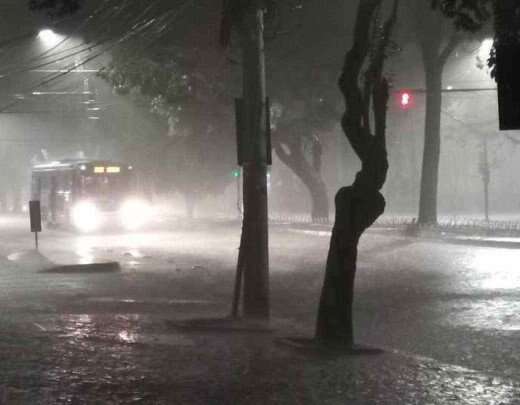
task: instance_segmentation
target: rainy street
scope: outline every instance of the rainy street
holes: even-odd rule
[[[170,322],[183,319],[227,316],[230,308],[240,229],[238,222],[192,223],[173,221],[148,232],[82,236],[65,230],[47,230],[42,233],[39,255],[32,248],[32,236],[27,230],[27,219],[2,218],[2,267],[0,295],[1,314],[0,356],[3,369],[0,384],[10,399],[40,398],[38,403],[111,403],[229,403],[247,398],[254,403],[332,403],[349,398],[388,404],[393,395],[406,403],[481,403],[485,397],[492,403],[515,404],[520,400],[519,368],[520,322],[520,276],[515,270],[520,257],[519,249],[455,244],[438,239],[410,238],[396,229],[374,228],[361,241],[355,307],[356,341],[384,348],[384,355],[317,359],[276,344],[277,336],[312,335],[329,236],[326,227],[271,225],[271,332],[188,331],[177,328]],[[120,272],[63,274],[44,272],[51,264],[114,261],[122,263]]]
[[[520,0],[0,0],[0,405],[347,405],[520,405],[520,55]]]

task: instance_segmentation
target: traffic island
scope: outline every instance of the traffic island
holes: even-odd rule
[[[75,264],[71,265],[60,265],[56,266],[46,269],[42,270],[41,273],[64,273],[68,274],[83,273],[98,273],[117,272],[121,270],[119,262],[105,262],[103,263]]]

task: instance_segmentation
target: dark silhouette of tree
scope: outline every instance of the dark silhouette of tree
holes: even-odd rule
[[[441,11],[445,16],[453,20],[456,28],[460,30],[475,32],[481,29],[482,27],[491,17],[495,0],[428,0],[431,4],[433,9]]]
[[[316,330],[316,339],[325,343],[351,347],[354,339],[353,333],[352,310],[358,243],[362,234],[384,212],[385,200],[380,191],[385,182],[388,168],[386,145],[386,113],[389,94],[389,86],[383,75],[384,63],[392,31],[395,24],[399,0],[394,0],[392,14],[380,28],[376,22],[383,0],[362,0],[359,4],[354,31],[353,45],[346,55],[339,83],[339,87],[343,95],[346,109],[341,122],[343,130],[352,147],[362,163],[362,167],[351,186],[341,188],[335,196],[336,214],[325,271],[325,279],[321,295]],[[371,131],[370,110],[374,117],[374,132]],[[362,70],[368,59],[368,68],[363,72]]]
[[[425,78],[426,96],[423,158],[421,176],[418,224],[437,223],[437,206],[439,175],[439,167],[441,148],[441,118],[442,96],[442,79],[444,68],[449,58],[464,36],[454,28],[441,12],[433,10],[421,3],[411,0],[408,4],[409,17],[414,23],[414,29],[421,54]]]

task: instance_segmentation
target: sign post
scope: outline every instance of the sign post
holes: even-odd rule
[[[41,214],[40,201],[29,201],[30,224],[31,232],[34,232],[35,236],[35,246],[38,251],[38,233],[42,231],[41,220]]]

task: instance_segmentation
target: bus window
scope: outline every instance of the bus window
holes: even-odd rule
[[[82,190],[82,194],[89,196],[95,196],[99,195],[104,196],[110,196],[128,193],[130,184],[128,176],[111,174],[113,175],[106,175],[82,176],[81,186]]]

